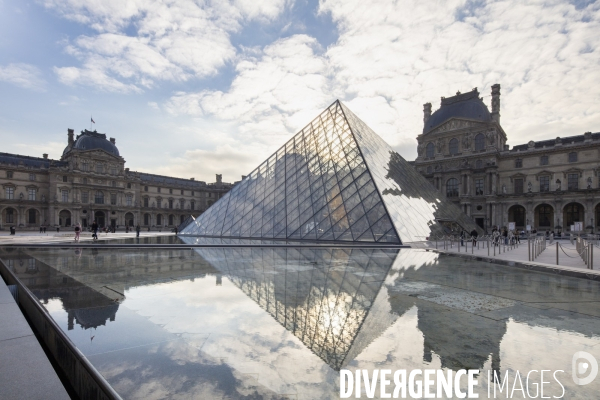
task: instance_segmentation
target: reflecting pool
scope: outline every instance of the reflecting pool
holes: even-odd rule
[[[600,359],[600,282],[571,278],[466,260],[415,249],[267,248],[99,249],[0,249],[1,260],[27,285],[80,350],[125,399],[192,398],[336,399],[340,397],[340,370],[480,369],[476,390],[480,398],[488,398],[488,371],[495,371],[513,389],[512,398],[524,398],[514,378],[518,370],[523,377],[531,370],[558,370],[559,383],[550,375],[545,377],[544,396],[557,396],[572,399],[596,399],[600,390],[600,377],[584,387],[573,383],[571,365],[574,353],[584,351]],[[540,375],[530,375],[529,390],[533,397]],[[495,398],[510,398],[504,392]]]

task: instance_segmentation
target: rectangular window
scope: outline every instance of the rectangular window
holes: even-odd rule
[[[172,194],[173,193],[173,189],[169,189],[169,194]]]
[[[540,182],[540,192],[549,192],[550,190],[550,177],[548,176],[542,176],[539,178]]]
[[[514,179],[514,193],[517,194],[522,194],[523,192],[523,179],[519,179]]]
[[[10,208],[6,210],[6,223],[14,223],[14,214],[15,216],[13,209],[10,209]]]
[[[568,174],[568,190],[576,190],[578,189],[578,185],[579,175],[578,173],[571,173],[573,174]]]
[[[147,192],[148,192],[148,186],[144,186],[144,191]]]
[[[173,200],[169,200],[168,203],[169,208],[172,209],[173,207]]]
[[[195,194],[195,192],[193,191],[191,191],[191,196],[194,196]]]
[[[570,152],[568,156],[568,161],[571,162],[577,162],[578,157],[576,152]]]
[[[158,194],[159,193],[161,193],[161,189],[159,186],[157,189]]]
[[[28,189],[28,199],[31,201],[35,201],[36,199],[36,189]]]
[[[6,175],[8,179],[12,179],[13,177],[13,171],[8,171],[7,170]]]
[[[522,159],[516,159],[515,162],[515,168],[522,168]]]
[[[131,183],[127,183],[127,187],[126,185],[127,189],[131,189]]]
[[[68,182],[68,177],[67,176],[63,176],[62,179],[63,182]]]
[[[5,190],[5,197],[10,200],[14,199],[14,188],[12,187],[7,187]]]
[[[31,181],[35,181],[36,179],[36,175],[32,173],[30,173],[29,176],[29,180]]]
[[[82,203],[88,203],[89,201],[89,192],[85,191],[81,193],[81,199]]]
[[[149,199],[150,198],[146,197],[144,199],[144,207],[149,207]]]
[[[195,202],[193,201],[192,200],[190,204],[190,208],[193,212],[195,209]]]
[[[117,185],[116,181],[111,181],[111,185],[112,187],[116,187]]]
[[[68,202],[68,191],[66,190],[62,190],[61,192],[62,202]]]
[[[113,166],[111,169],[111,174],[113,175],[117,175],[117,168]]]
[[[184,190],[181,190],[181,195],[184,195]]]
[[[102,173],[103,171],[103,165],[99,163],[97,164],[96,165],[96,172],[98,173]]]
[[[157,199],[157,208],[161,208],[162,202],[162,200],[161,199]]]
[[[127,195],[126,198],[126,205],[128,206],[132,206],[132,195]]]
[[[89,169],[89,165],[87,161],[83,161],[82,164],[82,171],[87,172]]]
[[[478,196],[484,195],[484,179],[482,178],[478,178],[480,179],[475,179],[475,195]]]
[[[113,193],[110,194],[110,199],[111,205],[116,205],[117,203],[117,194]]]
[[[540,163],[542,165],[548,165],[549,161],[549,160],[548,156],[541,156]]]

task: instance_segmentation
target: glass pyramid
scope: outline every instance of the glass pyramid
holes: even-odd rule
[[[345,106],[336,101],[191,224],[179,234],[216,237],[354,242],[403,243],[423,240],[432,233],[444,231],[443,222],[471,231],[476,225],[455,206],[442,198],[433,186]]]

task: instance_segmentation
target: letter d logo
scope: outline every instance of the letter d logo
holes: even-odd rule
[[[583,351],[579,351],[574,354],[572,360],[572,377],[574,382],[578,385],[586,385],[592,382],[596,377],[598,373],[598,364],[596,359],[592,355],[588,353]],[[583,379],[578,376],[584,374],[589,371],[589,375]]]

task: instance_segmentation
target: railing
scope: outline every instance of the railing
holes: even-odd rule
[[[528,249],[529,261],[533,261],[546,249],[547,241],[546,236],[540,236],[542,237],[535,236],[531,237],[531,235],[528,239]]]
[[[582,259],[584,263],[589,269],[593,269],[593,254],[594,246],[593,239],[591,240],[585,239],[580,236],[576,238],[575,244],[577,252]]]
[[[430,242],[434,242],[436,249],[450,250],[456,246],[458,252],[464,251],[465,253],[469,253],[469,244],[471,248],[471,254],[474,254],[475,247],[478,250],[487,248],[488,256],[495,256],[517,248],[519,247],[520,242],[520,238],[516,236],[509,237],[488,235],[476,236],[478,237],[471,236],[461,237],[458,235],[441,235],[431,237],[427,240]],[[461,250],[463,246],[465,250]]]

